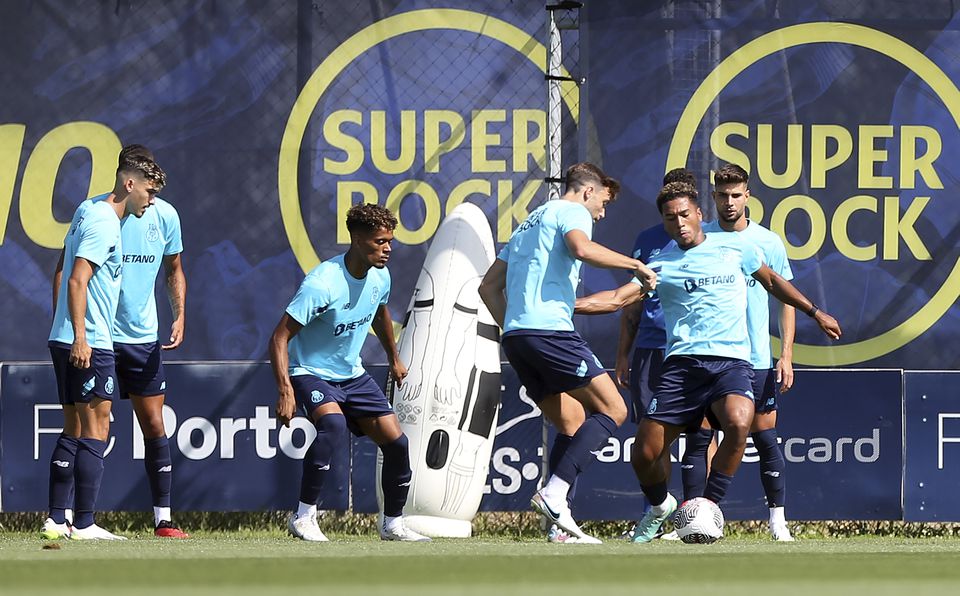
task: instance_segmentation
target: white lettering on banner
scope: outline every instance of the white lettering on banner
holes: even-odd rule
[[[57,435],[61,434],[63,430],[62,423],[62,415],[55,417],[60,425],[58,426],[40,426],[40,418],[41,412],[48,411],[53,411],[62,412],[62,406],[58,404],[34,404],[33,410],[34,414],[33,419],[33,439],[34,449],[33,460],[39,460],[39,445],[41,436],[51,434]],[[116,441],[115,437],[111,435],[108,440],[107,446],[104,452],[104,457],[108,456],[112,451]],[[111,411],[110,418],[110,423],[114,422],[114,417]]]
[[[235,459],[237,437],[246,431],[253,431],[256,454],[262,459],[273,459],[277,453],[277,448],[271,445],[271,433],[277,429],[277,420],[270,415],[270,408],[266,406],[256,406],[253,418],[239,417],[225,417],[212,420],[202,417],[191,417],[178,426],[178,417],[175,410],[167,403],[163,407],[164,427],[168,438],[172,440],[184,456],[192,460],[201,460],[212,456],[219,445],[219,459]],[[289,427],[281,427],[278,433],[277,442],[281,452],[292,459],[302,459],[316,435],[316,429],[308,419],[298,416],[292,420]],[[131,415],[133,441],[132,450],[134,460],[144,459],[144,446],[143,435],[135,415]],[[48,433],[61,432],[58,428],[43,430]],[[300,441],[294,438],[298,432],[301,436]]]
[[[880,454],[880,428],[874,428],[870,437],[856,439],[845,437],[839,437],[835,441],[825,437],[815,437],[808,439],[794,437],[784,441],[784,456],[787,461],[796,463],[808,461],[814,463],[843,462],[846,453],[851,451],[855,460],[862,463],[872,463],[878,461]],[[852,449],[845,450],[844,446],[853,444]]]
[[[960,443],[960,437],[944,437],[944,420],[951,419],[960,419],[960,413],[938,413],[938,469],[940,470],[944,469],[944,465],[943,448],[945,443]]]
[[[518,449],[508,447],[497,449],[492,458],[492,466],[495,471],[507,478],[510,482],[506,482],[501,478],[494,478],[491,483],[493,490],[498,493],[504,495],[516,493],[520,488],[522,484],[522,475],[520,471],[507,462],[520,462],[520,454]]]

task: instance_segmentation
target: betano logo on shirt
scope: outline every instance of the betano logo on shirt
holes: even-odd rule
[[[844,284],[843,294],[849,297],[854,283],[864,300],[836,299],[839,319],[857,317],[870,323],[870,337],[858,336],[859,330],[853,328],[835,345],[794,345],[795,362],[810,365],[847,365],[879,358],[908,344],[933,326],[960,297],[960,259],[955,259],[949,237],[939,237],[923,212],[933,202],[951,202],[937,169],[946,134],[956,144],[960,119],[960,91],[940,68],[921,52],[893,36],[868,27],[838,22],[811,22],[787,27],[764,34],[732,52],[704,79],[687,104],[677,124],[665,164],[666,170],[686,166],[697,133],[706,133],[716,160],[738,164],[751,173],[749,217],[776,232],[785,242],[788,258],[797,262],[795,273],[838,255],[830,268],[822,267],[823,293],[828,301],[837,284]],[[773,107],[769,112],[810,118],[800,122],[773,115],[777,122],[710,122],[711,106],[739,76],[739,84],[756,72],[744,74],[756,63],[782,59],[788,49],[798,56],[808,44],[839,44],[858,65],[836,74],[847,85],[842,94],[825,92],[796,111],[790,101],[794,90],[785,86],[783,99],[791,108]],[[862,97],[848,88],[877,89],[876,79],[853,78],[888,68],[890,60],[907,69],[909,75],[900,89],[909,96],[902,101],[892,98],[890,122],[863,122],[853,115],[844,122],[824,122],[824,114],[864,114]],[[885,305],[869,300],[883,284],[874,280],[882,270],[894,280],[910,279],[916,286],[912,293],[930,295],[914,302],[915,312],[892,322]],[[899,103],[908,104],[912,94],[924,107],[907,116],[897,111]],[[897,296],[887,295],[888,304],[900,303]],[[864,312],[850,310],[864,303]],[[788,219],[796,219],[788,234]],[[770,97],[766,104],[774,105],[777,97]],[[846,98],[847,106],[835,105]]]

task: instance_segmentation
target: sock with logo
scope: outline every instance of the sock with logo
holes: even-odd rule
[[[75,461],[79,443],[77,438],[62,433],[58,438],[51,456],[49,486],[49,516],[55,523],[62,524],[66,522],[65,510],[73,508]]]
[[[725,495],[733,476],[724,474],[712,468],[709,476],[703,496],[717,504],[719,504]]]
[[[550,474],[554,474],[558,466],[560,461],[566,453],[574,438],[569,435],[558,433],[555,437],[554,442],[548,456],[548,463]],[[568,506],[572,504],[575,496],[576,490],[577,479],[575,478],[573,483],[569,485],[567,492],[567,500]]]
[[[144,439],[145,452],[144,463],[151,490],[154,508],[169,508],[171,504],[172,466],[169,444],[167,437]]]
[[[577,477],[595,458],[594,452],[602,448],[610,437],[617,429],[617,424],[608,415],[597,412],[588,417],[573,437],[564,455],[559,459],[553,474],[571,485],[575,482]]]
[[[785,499],[785,482],[784,478],[785,464],[784,458],[779,446],[777,430],[773,428],[752,434],[754,445],[758,451],[761,474],[761,480],[767,500],[768,508],[783,507]]]
[[[75,473],[75,527],[82,529],[88,527],[94,523],[94,513],[104,469],[104,452],[106,448],[106,442],[90,438],[80,438],[76,456]]]
[[[408,445],[408,438],[402,434],[398,439],[391,443],[380,446],[383,459],[381,474],[381,486],[383,494],[383,513],[385,517],[400,517],[408,495],[412,473],[409,462]]]
[[[684,499],[687,500],[704,495],[707,479],[707,454],[710,443],[713,437],[713,430],[700,428],[695,431],[687,432],[684,454],[681,463],[681,471]]]
[[[319,417],[315,424],[317,435],[305,454],[302,465],[302,475],[299,501],[306,504],[317,504],[320,499],[324,482],[331,469],[333,457],[336,449],[344,445],[349,445],[347,423],[343,414],[328,414]]]

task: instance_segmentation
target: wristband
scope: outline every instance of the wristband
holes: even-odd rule
[[[815,303],[811,302],[811,308],[805,313],[810,317],[814,317],[820,310],[820,309]]]

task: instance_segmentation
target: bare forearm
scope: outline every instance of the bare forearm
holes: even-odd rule
[[[381,311],[374,319],[372,326],[377,337],[381,345],[385,352],[390,363],[396,362],[399,358],[393,327],[392,318],[383,315]]]
[[[87,284],[79,280],[71,278],[68,281],[68,307],[71,319],[71,323],[73,328],[75,341],[86,341],[86,336],[85,317],[87,306]]]
[[[628,357],[635,340],[641,313],[640,309],[636,304],[623,310],[620,320],[620,329],[618,345],[618,357]]]
[[[622,269],[633,270],[638,268],[638,260],[626,256],[607,248],[596,242],[591,241],[583,244],[579,249],[575,256],[584,262],[596,267],[612,269]]]
[[[782,346],[781,353],[781,358],[785,358],[792,361],[792,350],[795,339],[796,313],[796,308],[785,304],[781,304],[779,320],[779,325],[781,336],[781,342]]]
[[[642,299],[643,293],[640,286],[632,282],[615,290],[603,291],[577,299],[575,305],[575,313],[589,315],[610,313],[626,307]]]
[[[805,313],[810,311],[813,307],[813,302],[807,298],[788,281],[779,276],[774,274],[768,283],[764,284],[768,292],[784,304],[798,309]]]
[[[288,339],[275,333],[271,338],[269,346],[269,353],[271,365],[277,387],[280,388],[290,385],[289,375],[288,377],[289,365]]]
[[[171,309],[172,315],[175,320],[180,319],[185,315],[186,280],[182,270],[178,270],[168,273],[166,278],[167,294]]]
[[[480,293],[481,299],[487,308],[494,320],[501,329],[504,327],[505,318],[506,300],[505,296],[502,290],[494,291],[485,291],[481,288]]]

